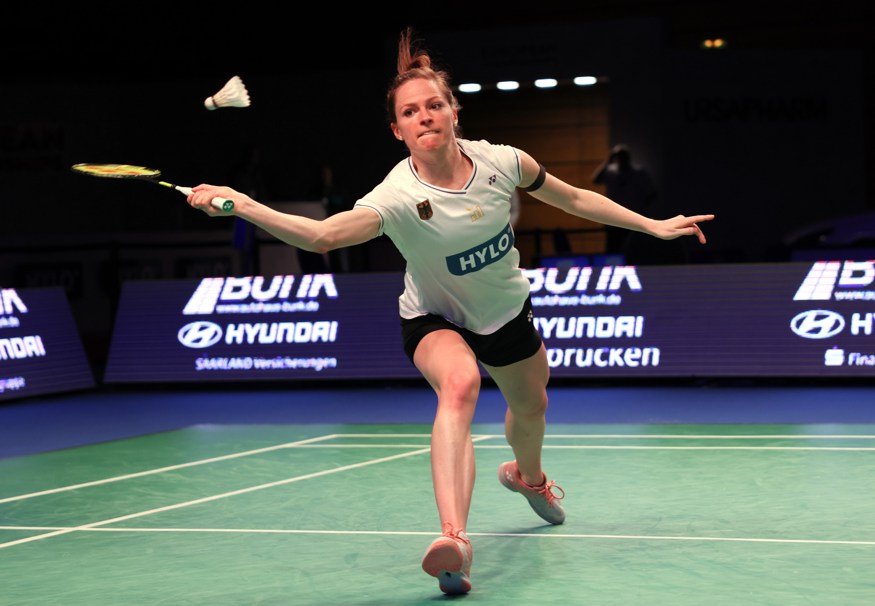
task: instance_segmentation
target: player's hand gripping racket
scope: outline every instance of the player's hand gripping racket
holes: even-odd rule
[[[160,171],[155,169],[139,166],[123,164],[104,164],[80,163],[72,166],[73,171],[82,174],[96,177],[146,180],[167,187],[175,189],[187,196],[192,193],[192,188],[180,186],[159,179]],[[233,210],[235,204],[232,200],[219,197],[214,197],[211,202],[213,207],[221,211],[229,212]]]

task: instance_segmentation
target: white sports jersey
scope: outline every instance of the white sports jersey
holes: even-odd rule
[[[520,161],[516,149],[511,146],[459,139],[461,151],[474,163],[470,178],[462,190],[447,190],[427,184],[416,174],[411,157],[399,162],[379,185],[356,202],[356,206],[375,210],[381,217],[380,234],[390,238],[406,261],[405,288],[399,299],[400,316],[409,319],[429,313],[441,316],[453,323],[479,334],[491,334],[519,314],[530,291],[529,282],[519,267],[519,252],[514,246],[514,234],[509,221],[511,209],[510,199],[521,180]]]

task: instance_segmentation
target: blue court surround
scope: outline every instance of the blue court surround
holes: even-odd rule
[[[0,403],[0,458],[11,457],[120,439],[203,424],[430,423],[434,415],[435,395],[423,380],[391,384],[341,384],[335,387],[290,385],[264,387],[242,386],[187,386],[178,388],[130,387],[92,390]],[[551,386],[548,424],[575,423],[600,424],[662,424],[666,423],[841,424],[875,423],[875,386],[868,384],[809,384],[797,381],[782,383],[711,383],[596,385],[557,383]],[[497,389],[487,384],[482,389],[474,423],[502,423],[506,405]]]

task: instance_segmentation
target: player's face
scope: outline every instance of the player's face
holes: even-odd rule
[[[456,113],[435,84],[430,80],[419,78],[407,82],[397,89],[395,100],[395,109],[396,121],[391,125],[395,135],[403,140],[412,153],[419,151],[430,151],[444,147],[455,142],[454,128],[456,120]]]

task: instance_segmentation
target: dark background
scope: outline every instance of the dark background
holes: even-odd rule
[[[161,168],[169,181],[191,185],[208,180],[249,188],[248,167],[256,155],[262,168],[257,190],[264,200],[312,200],[320,194],[322,164],[332,165],[339,188],[349,204],[372,188],[404,153],[387,131],[382,102],[394,68],[394,50],[399,30],[410,24],[457,81],[587,70],[611,82],[612,141],[630,144],[670,204],[666,212],[716,212],[721,222],[711,225],[713,260],[773,260],[787,235],[813,223],[872,210],[875,172],[872,148],[872,16],[871,4],[844,2],[687,2],[603,1],[378,7],[373,5],[299,5],[252,2],[227,6],[202,2],[65,4],[50,8],[7,2],[2,9],[4,77],[0,122],[0,235],[15,241],[54,234],[223,229],[221,225],[173,203],[173,194],[123,184],[85,181],[68,173],[69,164],[86,161],[143,164]],[[254,100],[251,108],[206,112],[201,102],[235,73],[244,79]],[[702,38],[716,36],[730,40],[727,50],[707,53],[698,48]]]
[[[40,5],[8,2],[0,8],[2,72],[0,114],[0,286],[65,286],[90,351],[103,351],[122,278],[184,278],[242,270],[225,262],[222,251],[240,243],[239,225],[191,211],[180,194],[148,184],[90,179],[72,174],[68,167],[76,162],[117,162],[159,167],[168,180],[185,185],[216,181],[256,192],[263,201],[316,200],[322,195],[322,165],[331,165],[340,199],[349,205],[372,188],[405,153],[386,127],[384,101],[399,31],[410,24],[455,81],[576,75],[580,70],[603,77],[610,87],[610,143],[627,143],[655,179],[663,201],[661,214],[715,212],[718,219],[705,227],[709,246],[697,247],[693,262],[765,262],[789,260],[792,254],[826,247],[816,226],[850,218],[852,242],[836,255],[873,257],[875,194],[872,4],[852,2],[606,0],[577,2],[458,3],[375,5],[175,2]],[[202,101],[237,73],[253,96],[251,108],[205,111]],[[395,270],[402,266],[391,248],[376,242],[352,251],[349,266],[352,271]],[[124,262],[124,254],[135,248],[154,252],[180,244],[215,247],[208,252],[173,251],[164,259]],[[726,37],[730,46],[717,52],[700,49],[703,37]],[[461,124],[476,137],[476,124],[467,124],[462,109]],[[249,170],[255,158],[260,168],[256,179]]]

